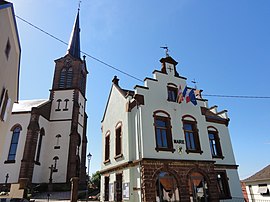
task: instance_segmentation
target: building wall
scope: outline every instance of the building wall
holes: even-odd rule
[[[129,161],[129,143],[128,118],[128,114],[126,111],[126,105],[127,101],[126,100],[121,93],[117,90],[115,86],[112,86],[111,95],[110,94],[110,99],[107,106],[107,112],[102,123],[102,139],[103,143],[102,150],[102,163],[101,168],[104,169],[105,167],[108,168],[115,166],[115,165],[123,163]],[[122,124],[122,152],[123,156],[121,158],[115,159],[115,131],[116,127],[118,124]],[[106,135],[109,130],[110,132],[110,162],[109,162],[105,164],[103,162],[105,159],[105,135]]]
[[[186,78],[175,76],[172,72],[167,74],[162,73],[158,71],[154,71],[153,79],[145,78],[145,86],[135,86],[135,95],[142,95],[145,101],[137,107],[131,107],[131,111],[127,106],[131,106],[135,98],[128,96],[124,97],[121,93],[122,91],[118,85],[113,84],[102,124],[103,160],[104,160],[105,142],[105,134],[110,130],[110,163],[102,163],[101,174],[102,172],[101,193],[101,197],[104,197],[104,176],[110,176],[110,183],[115,181],[115,173],[123,172],[123,182],[129,180],[130,186],[130,199],[127,201],[140,201],[142,196],[143,201],[155,201],[157,173],[163,170],[166,170],[171,173],[175,173],[175,178],[178,182],[181,201],[189,201],[189,172],[194,169],[203,174],[208,181],[209,188],[211,197],[211,201],[219,201],[217,178],[217,170],[225,171],[228,178],[230,193],[232,198],[225,201],[232,201],[236,198],[243,198],[241,187],[228,128],[225,122],[217,123],[208,121],[202,111],[202,108],[208,108],[208,100],[198,99],[196,107],[191,103],[182,102],[181,104],[168,101],[168,94],[167,87],[170,82],[177,86],[181,85],[182,89],[186,86]],[[173,147],[174,151],[156,151],[156,144],[154,118],[154,112],[161,111],[157,114],[163,116],[168,113],[170,118]],[[193,116],[196,120],[200,145],[202,153],[187,153],[182,118],[185,115]],[[127,149],[129,153],[129,161],[117,161],[113,160],[115,145],[114,131],[116,123],[121,119],[127,126],[127,135],[123,134],[123,141],[124,149]],[[208,133],[208,126],[216,128],[219,136],[223,158],[216,158],[212,157]],[[216,107],[210,109],[214,116],[227,120],[227,116],[226,112],[218,113]],[[129,170],[129,175],[125,174],[125,170]],[[180,143],[174,142],[174,140],[181,140]],[[142,195],[139,191],[142,185]],[[138,168],[140,163],[142,164],[141,169]],[[194,119],[187,117],[188,121]]]
[[[3,88],[7,89],[10,100],[10,104],[7,109],[7,119],[4,121],[0,120],[0,156],[1,158],[2,149],[4,146],[5,140],[5,136],[8,131],[8,124],[11,111],[13,103],[17,101],[18,99],[19,66],[20,58],[20,53],[21,53],[19,41],[13,9],[12,4],[9,4],[9,6],[5,5],[0,5],[0,20],[1,18],[0,25],[1,34],[0,41],[0,73],[1,71],[0,78],[0,93],[2,93]],[[8,39],[10,44],[10,51],[9,56],[7,59],[5,52]]]
[[[249,201],[252,202],[256,200],[267,201],[265,200],[270,200],[270,194],[266,195],[261,195],[263,194],[258,193],[259,188],[259,184],[267,184],[267,187],[270,193],[270,180],[260,180],[262,181],[246,182],[245,181],[246,185],[246,189],[248,196]]]
[[[33,183],[48,183],[50,172],[49,167],[54,164],[53,158],[56,156],[60,158],[57,162],[57,166],[58,172],[53,172],[53,182],[58,183],[62,183],[66,182],[67,163],[68,155],[69,135],[70,135],[71,121],[61,121],[49,122],[41,116],[40,119],[40,128],[44,127],[45,133],[43,140],[41,150],[40,159],[41,165],[35,165],[34,170],[33,179]],[[57,139],[56,137],[59,133],[61,136],[59,139],[59,144],[57,145]]]
[[[4,143],[3,150],[3,154],[0,161],[0,183],[4,183],[5,181],[5,177],[7,173],[9,174],[8,183],[17,183],[18,181],[19,173],[24,150],[24,146],[26,138],[28,124],[29,124],[30,117],[30,113],[26,113],[22,114],[13,114],[9,124],[8,129],[7,135]],[[22,128],[21,132],[20,130],[19,140],[16,153],[15,162],[16,163],[5,163],[8,157],[13,131],[11,131],[12,127],[18,124],[19,124]]]
[[[71,119],[72,117],[73,108],[74,96],[74,90],[60,90],[58,91],[54,91],[54,98],[53,96],[51,111],[50,120],[54,121],[55,120]],[[67,108],[68,110],[65,109],[65,104],[66,104],[65,100],[67,99],[69,100],[68,103]],[[58,103],[60,102],[56,101],[60,99],[61,100],[59,110],[58,107]]]

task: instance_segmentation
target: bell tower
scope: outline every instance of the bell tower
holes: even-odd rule
[[[66,181],[68,184],[72,177],[79,177],[81,183],[86,183],[86,167],[85,167],[87,139],[86,132],[87,115],[85,111],[86,101],[85,95],[86,93],[86,80],[88,72],[86,66],[85,55],[81,60],[80,49],[80,38],[79,15],[79,9],[78,11],[72,31],[67,51],[65,56],[56,60],[55,61],[55,68],[52,88],[50,91],[51,108],[50,119],[56,124],[60,122],[62,123],[55,126],[55,134],[60,134],[66,144],[66,148],[61,148],[62,150],[63,161],[67,161],[62,165],[66,165],[65,171],[66,175]]]

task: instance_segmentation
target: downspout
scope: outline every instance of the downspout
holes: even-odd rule
[[[141,163],[142,159],[141,146],[141,136],[142,132],[141,129],[142,131],[141,124],[141,108],[138,103],[136,99],[137,112],[136,116],[137,120],[137,134],[138,146],[137,144],[138,150],[139,165],[140,177],[140,199],[141,199],[140,201],[142,202],[142,178],[141,180],[142,176],[142,168]]]

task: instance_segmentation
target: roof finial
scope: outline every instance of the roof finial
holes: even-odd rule
[[[80,6],[82,1],[80,0],[79,0],[78,7],[78,11],[80,11]]]
[[[169,50],[167,45],[164,46],[159,48],[161,48],[165,50],[166,57],[169,57],[169,53],[168,55]]]
[[[194,87],[197,91],[197,85],[195,84],[199,83],[195,80],[195,78],[191,81],[194,85]]]

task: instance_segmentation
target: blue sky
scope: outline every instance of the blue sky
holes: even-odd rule
[[[83,0],[81,4],[80,21],[81,25],[81,49],[85,52],[106,62],[143,80],[146,77],[152,77],[152,70],[160,68],[159,58],[164,57],[164,52],[159,46],[168,45],[172,57],[179,62],[177,68],[180,75],[187,77],[189,86],[193,86],[191,80],[196,79],[198,88],[203,89],[206,94],[270,96],[269,80],[270,54],[270,30],[269,26],[270,14],[270,1],[232,0],[223,1],[209,0],[202,1],[196,0],[139,0],[135,1],[127,0]],[[269,164],[270,142],[270,99],[245,99],[204,97],[209,99],[209,106],[218,105],[220,110],[227,109],[231,120],[229,126],[234,152],[239,169],[240,178],[244,179]],[[22,46],[20,81],[20,100],[48,98],[52,83],[54,68],[54,60],[65,55],[67,46],[51,38],[23,22],[17,18],[18,29]],[[101,161],[101,121],[111,85],[111,80],[115,74],[119,77],[121,86],[131,90],[136,84],[143,85],[140,82],[117,72],[87,57],[87,64],[89,72],[87,87],[88,138],[89,142],[88,149],[93,155],[90,168],[90,173],[100,169]],[[54,0],[39,1],[33,0],[13,0],[16,14],[68,43],[77,10],[78,1]]]

